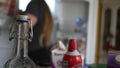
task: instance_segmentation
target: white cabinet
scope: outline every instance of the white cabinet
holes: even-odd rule
[[[77,39],[80,39],[81,38],[81,34],[74,32],[74,22],[75,18],[79,17],[87,21],[87,43],[86,58],[86,62],[87,64],[91,64],[95,63],[95,59],[96,47],[96,34],[97,28],[96,30],[97,26],[98,10],[98,0],[58,0],[58,4],[56,5],[57,9],[57,12],[56,13],[58,16],[59,21],[60,25],[60,30],[58,34],[59,39],[60,38],[73,37],[77,37]]]

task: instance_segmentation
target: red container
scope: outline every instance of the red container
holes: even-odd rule
[[[63,60],[62,66],[63,65],[62,67],[65,68],[82,68],[82,58],[79,52],[78,53],[78,48],[77,41],[74,39],[70,39],[69,41],[68,52],[64,55]]]

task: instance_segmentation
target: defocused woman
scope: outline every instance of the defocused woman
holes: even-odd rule
[[[32,21],[33,29],[33,38],[32,42],[29,43],[29,48],[28,46],[29,50],[29,56],[36,64],[41,66],[42,65],[50,65],[50,52],[49,47],[51,43],[51,37],[53,26],[53,21],[51,13],[47,4],[45,1],[46,0],[32,0],[28,5],[25,12],[26,15],[29,16],[30,20]]]

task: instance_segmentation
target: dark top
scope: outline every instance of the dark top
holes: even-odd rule
[[[37,17],[38,20],[37,23],[33,28],[33,36],[34,34],[32,42],[29,43],[29,49],[30,47],[29,51],[32,51],[37,49],[38,47],[39,49],[40,44],[39,46],[39,41],[38,40],[41,33],[41,31],[43,27],[44,23],[43,25],[43,11],[40,6],[39,3],[40,3],[39,0],[34,0],[36,1],[31,1],[28,5],[26,9],[25,13],[30,13]]]
[[[40,65],[45,62],[45,63],[49,63],[50,61],[50,53],[49,49],[43,48],[42,46],[44,45],[40,45],[39,42],[39,37],[41,33],[41,31],[43,27],[44,23],[43,22],[44,12],[40,6],[39,2],[40,3],[39,1],[41,0],[34,0],[30,2],[27,7],[25,13],[30,13],[37,17],[37,21],[38,19],[37,23],[33,28],[33,38],[31,43],[30,41],[28,45],[28,49],[29,55],[28,53],[29,56],[35,63]]]

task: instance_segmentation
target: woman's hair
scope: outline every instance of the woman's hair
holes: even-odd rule
[[[40,0],[40,7],[43,9],[44,13],[44,18],[42,19],[44,19],[43,23],[44,23],[43,27],[42,32],[39,38],[39,42],[41,45],[41,43],[45,45],[45,46],[49,46],[51,42],[51,38],[53,26],[53,20],[52,15],[48,6],[44,0]]]

